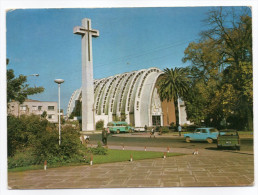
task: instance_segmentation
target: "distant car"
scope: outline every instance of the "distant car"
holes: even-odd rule
[[[218,137],[219,131],[215,128],[209,127],[205,127],[203,128],[198,128],[192,133],[184,134],[184,135],[186,142],[197,141],[207,141],[209,143],[213,143],[213,141],[217,140],[217,135]]]
[[[126,132],[130,132],[130,133],[134,131],[134,128],[127,124],[127,122],[123,121],[111,121],[113,122],[109,122],[107,126],[109,129],[111,133],[117,133]]]
[[[137,132],[144,132],[145,131],[144,127],[135,127],[134,131]]]
[[[217,141],[217,148],[220,149],[224,147],[234,147],[238,150],[240,150],[240,140],[238,132],[235,130],[231,129],[229,130],[221,130],[219,133]]]
[[[89,143],[90,139],[90,136],[85,135],[81,135],[80,138],[81,143],[85,143],[83,142],[88,143]]]

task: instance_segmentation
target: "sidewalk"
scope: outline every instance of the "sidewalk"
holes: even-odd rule
[[[198,155],[192,155],[193,149],[177,148],[170,148],[170,152],[180,152],[188,155],[165,158],[155,159],[103,164],[96,165],[53,168],[46,171],[42,170],[29,171],[16,173],[8,173],[9,186],[13,189],[46,189],[89,188],[116,188],[139,187],[180,187],[203,186],[248,186],[253,185],[254,177],[254,160],[252,152],[221,151],[200,149]],[[167,148],[157,148],[151,147],[146,149],[152,151],[158,151],[165,152]],[[127,150],[144,150],[144,148],[136,147],[126,147]],[[115,149],[121,149],[121,146],[108,146],[108,148]]]

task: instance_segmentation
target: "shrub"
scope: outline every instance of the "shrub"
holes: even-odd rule
[[[70,125],[69,125],[62,127],[61,136],[61,143],[59,147],[59,134],[57,130],[53,130],[47,133],[44,133],[38,141],[35,149],[35,153],[37,157],[37,163],[41,163],[45,160],[46,160],[51,163],[50,164],[59,162],[60,163],[68,162],[72,162],[74,158],[76,159],[80,158],[83,159],[83,154],[80,150],[83,145],[81,145],[79,137],[80,137],[79,130],[74,127]]]
[[[33,151],[30,149],[26,149],[28,150],[18,151],[17,151],[15,155],[12,157],[8,157],[8,169],[19,167],[22,167],[31,165],[36,164],[36,158],[33,154]]]
[[[95,155],[106,155],[107,153],[107,149],[102,146],[100,142],[98,142],[98,144],[96,148],[89,148],[89,152]]]
[[[34,115],[27,116],[25,115],[19,116],[21,117],[9,116],[7,118],[7,123],[8,143],[8,156],[13,156],[18,149],[23,148],[30,147],[34,145],[37,140],[37,139],[42,133],[46,131],[46,129],[49,124],[49,123],[46,119],[42,119],[38,116]]]
[[[168,133],[169,132],[169,128],[165,126],[161,127],[161,132],[164,133]]]
[[[104,121],[103,120],[99,120],[98,122],[97,120],[96,126],[96,130],[102,130],[104,127]]]

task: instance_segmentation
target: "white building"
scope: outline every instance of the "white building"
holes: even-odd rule
[[[175,108],[173,101],[169,102],[165,101],[161,102],[159,95],[157,91],[156,84],[159,78],[163,73],[159,68],[150,68],[148,69],[143,69],[138,71],[128,72],[101,79],[94,80],[94,107],[95,115],[94,117],[95,123],[100,120],[104,120],[104,125],[106,126],[108,122],[116,120],[123,120],[136,127],[153,126],[159,125],[164,126],[169,126],[172,122],[176,123]],[[72,95],[68,104],[67,113],[68,117],[74,110],[76,102],[81,101],[81,89],[77,89]],[[183,101],[180,105],[181,124],[188,123],[186,119],[186,115]]]
[[[15,116],[28,115],[33,114],[38,115],[42,115],[43,112],[46,111],[47,115],[46,119],[51,122],[56,123],[58,122],[58,106],[57,102],[38,101],[36,100],[27,99],[21,105],[19,102],[15,101],[8,103],[8,114],[11,114]]]

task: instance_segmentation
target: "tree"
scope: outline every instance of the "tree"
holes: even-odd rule
[[[41,113],[41,118],[45,119],[47,116],[47,112],[45,111],[43,111],[42,115]]]
[[[22,103],[26,100],[27,96],[32,95],[43,92],[45,88],[41,87],[30,87],[28,86],[30,85],[26,84],[27,80],[27,76],[21,75],[18,76],[20,77],[15,77],[14,70],[12,69],[8,69],[7,72],[7,103],[8,103],[12,100],[20,102],[18,103]],[[8,66],[9,60],[9,59],[6,60]]]
[[[191,84],[190,95],[186,97],[187,113],[192,121],[198,121],[196,111],[201,107],[203,119],[207,125],[211,125],[220,126],[220,121],[224,120],[231,123],[231,127],[242,129],[252,129],[253,104],[252,75],[252,18],[247,14],[246,10],[240,14],[234,10],[229,10],[226,8],[217,8],[210,11],[205,22],[210,26],[208,30],[201,32],[201,36],[200,40],[189,44],[185,51],[183,62],[190,62],[191,64],[188,68],[191,79]]]
[[[161,101],[167,100],[168,101],[174,101],[174,105],[177,105],[178,103],[178,98],[181,97],[183,98],[187,93],[188,89],[188,78],[187,78],[185,70],[182,68],[172,68],[170,69],[166,68],[165,70],[164,68],[164,73],[161,77],[157,84],[158,88],[158,91]],[[176,121],[178,121],[178,110],[177,106],[175,106],[176,110]]]

